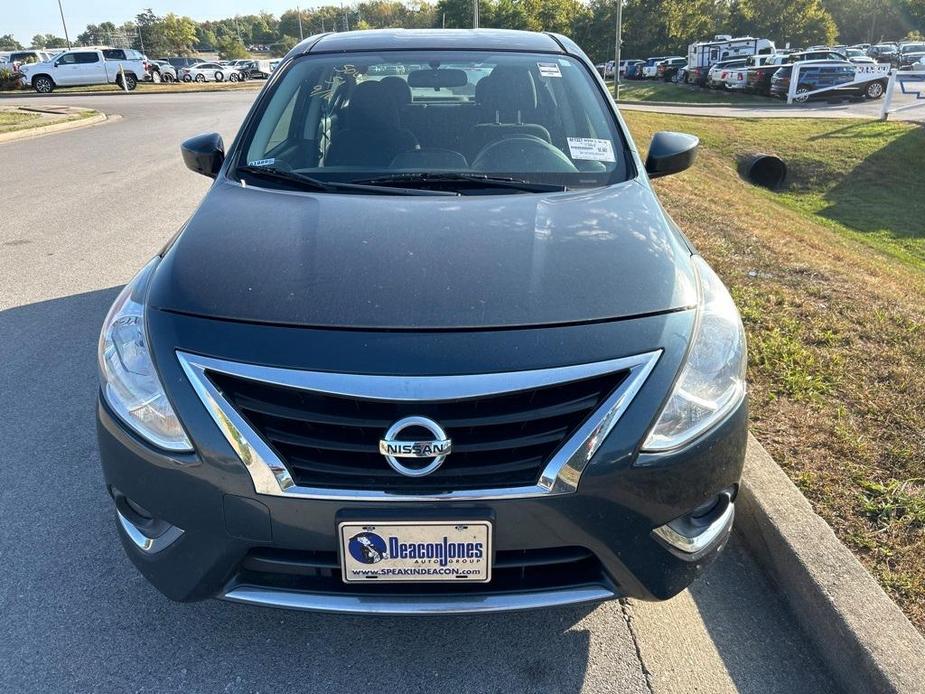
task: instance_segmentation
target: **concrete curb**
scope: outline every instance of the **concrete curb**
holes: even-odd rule
[[[54,133],[93,125],[118,118],[118,116],[108,116],[102,112],[95,115],[80,119],[62,122],[4,133],[0,133],[0,143],[32,138]]]
[[[857,559],[836,537],[825,521],[813,512],[810,504],[757,440],[750,436],[741,490],[736,505],[738,530],[751,553],[778,588],[800,624],[841,686],[848,692],[925,692],[925,640]]]

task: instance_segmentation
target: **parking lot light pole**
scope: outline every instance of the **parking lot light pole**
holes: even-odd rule
[[[622,33],[622,8],[623,0],[616,0],[615,37],[613,76],[614,84],[614,98],[619,101],[619,91],[620,87],[619,76],[619,67],[621,51]]]
[[[67,29],[62,5],[61,0],[58,0],[59,10],[62,21],[64,31],[67,45],[67,46],[70,51],[71,46]]]
[[[478,30],[479,26],[479,0],[473,0],[473,28]]]

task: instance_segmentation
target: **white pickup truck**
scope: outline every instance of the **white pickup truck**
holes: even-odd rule
[[[135,51],[119,49],[99,50],[87,49],[76,49],[64,52],[44,62],[28,64],[21,67],[24,83],[31,85],[38,93],[50,93],[56,87],[64,87],[112,83],[133,90],[146,74],[145,62],[142,56]],[[123,72],[125,77],[125,85],[122,79]]]

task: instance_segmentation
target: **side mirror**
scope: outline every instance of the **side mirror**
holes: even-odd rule
[[[181,146],[181,150],[185,166],[195,172],[213,178],[217,175],[224,161],[224,147],[222,137],[217,133],[209,133],[196,136],[183,142]]]
[[[652,139],[646,159],[645,167],[650,179],[678,173],[687,169],[693,165],[699,145],[699,138],[688,134],[666,131],[656,132]]]

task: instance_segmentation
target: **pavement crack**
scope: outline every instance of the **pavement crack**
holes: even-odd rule
[[[652,679],[652,674],[646,665],[642,655],[639,640],[633,623],[628,601],[620,598],[619,602],[623,618],[626,624],[631,637],[640,669],[645,681],[647,689],[650,694],[655,694]]]

